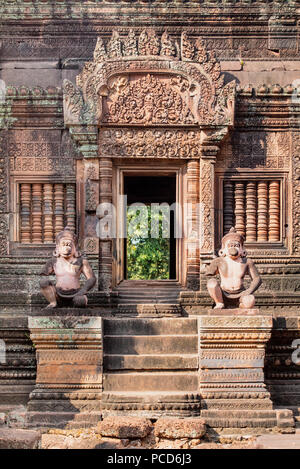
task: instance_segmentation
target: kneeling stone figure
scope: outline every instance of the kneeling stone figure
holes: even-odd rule
[[[53,308],[59,306],[63,306],[86,307],[87,303],[87,298],[86,293],[95,285],[96,279],[94,274],[87,260],[83,258],[78,250],[77,242],[77,238],[75,234],[67,228],[56,235],[56,248],[51,259],[46,263],[41,273],[42,276],[56,275],[56,286],[50,280],[43,278],[40,282],[41,292],[50,303],[46,308]],[[82,273],[86,277],[86,281],[83,287],[80,289],[80,277]]]
[[[261,278],[252,260],[247,258],[244,248],[244,239],[242,235],[236,233],[235,228],[231,228],[229,232],[222,239],[222,245],[219,253],[219,257],[213,260],[206,270],[205,275],[209,276],[220,275],[220,283],[215,279],[208,280],[207,287],[210,295],[217,305],[213,309],[225,308],[224,306],[246,308],[253,308],[255,304],[255,299],[253,294],[261,284]],[[252,280],[247,290],[244,286],[244,277],[248,274]]]

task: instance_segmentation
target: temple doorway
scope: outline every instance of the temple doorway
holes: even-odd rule
[[[124,174],[123,193],[127,198],[126,215],[126,236],[123,247],[124,251],[123,256],[123,280],[176,280],[177,246],[175,235],[176,209],[176,172],[164,175],[150,175],[144,174],[134,175],[130,174]]]

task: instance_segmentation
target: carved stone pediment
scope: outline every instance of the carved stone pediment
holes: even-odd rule
[[[130,124],[167,125],[184,125],[196,124],[197,122],[192,110],[193,105],[189,82],[181,76],[175,76],[170,79],[168,76],[151,74],[143,75],[135,75],[131,76],[122,74],[115,77],[109,82],[109,91],[107,99],[104,101],[102,122],[115,124],[122,123]]]
[[[212,51],[207,51],[202,40],[190,41],[184,31],[181,36],[180,46],[165,32],[160,39],[151,28],[143,31],[137,39],[134,32],[130,30],[127,37],[122,40],[116,31],[106,46],[101,38],[98,38],[94,54],[94,60],[86,63],[81,73],[77,78],[77,86],[66,79],[64,83],[64,113],[66,125],[93,125],[98,126],[103,123],[117,125],[197,125],[201,127],[224,126],[232,126],[234,121],[235,81],[224,85],[224,78],[220,70],[220,64]]]

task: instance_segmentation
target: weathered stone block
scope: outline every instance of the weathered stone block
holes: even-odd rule
[[[65,435],[44,434],[43,434],[41,438],[41,449],[66,449],[68,448],[66,439]]]
[[[205,421],[200,418],[189,418],[183,419],[162,417],[156,421],[154,428],[154,433],[156,437],[162,438],[173,439],[184,438],[195,439],[199,439],[205,434],[206,428]]]
[[[143,418],[114,417],[108,417],[98,424],[97,430],[102,436],[107,437],[112,437],[124,439],[124,438],[129,439],[145,438],[149,434],[153,428],[151,421]]]
[[[40,433],[36,431],[29,430],[11,429],[0,429],[0,449],[37,449],[40,441]]]

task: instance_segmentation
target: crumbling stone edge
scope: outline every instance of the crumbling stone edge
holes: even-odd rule
[[[0,428],[0,449],[116,449],[145,448],[151,449],[168,448],[174,448],[191,449],[196,448],[207,442],[230,443],[237,441],[255,439],[259,434],[270,433],[293,433],[295,429],[288,425],[288,414],[280,412],[278,416],[280,426],[268,429],[264,428],[258,429],[245,428],[237,429],[219,429],[215,431],[206,425],[204,419],[200,417],[190,418],[160,417],[156,421],[141,417],[117,416],[108,416],[98,423],[96,427],[89,428],[65,429],[54,428],[34,429]]]

